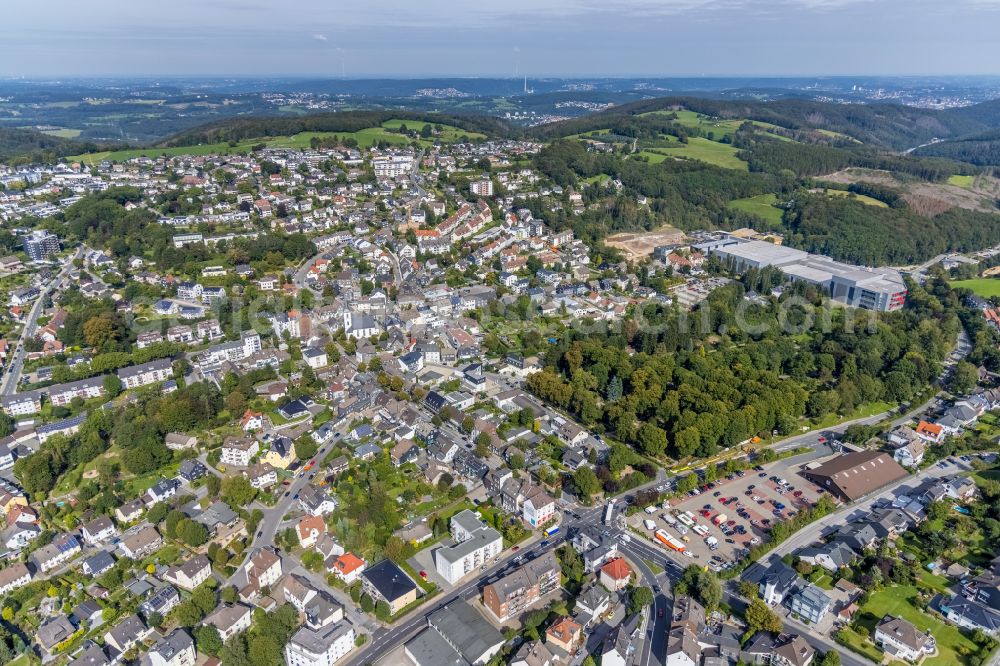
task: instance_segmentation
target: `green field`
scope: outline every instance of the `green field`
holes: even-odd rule
[[[975,180],[975,175],[952,175],[947,180],[948,184],[970,189],[973,185]]]
[[[747,164],[737,157],[737,149],[729,145],[698,137],[691,137],[688,144],[679,144],[675,147],[657,148],[642,152],[639,154],[649,157],[651,162],[661,162],[669,157],[684,158],[698,160],[724,168],[747,170]]]
[[[884,208],[888,208],[888,205],[882,201],[865,195],[857,194],[845,190],[827,189],[823,192],[828,196],[851,197],[864,204]]]
[[[79,137],[82,130],[78,129],[60,128],[59,129],[43,130],[42,133],[51,136],[62,138],[71,139]]]
[[[410,138],[387,130],[387,128],[397,128],[406,121],[400,120],[388,120],[380,127],[367,128],[354,132],[302,132],[294,135],[242,141],[231,147],[227,142],[167,148],[151,148],[100,152],[66,157],[67,161],[81,161],[92,166],[105,160],[114,161],[124,161],[138,157],[156,158],[162,156],[226,154],[247,153],[252,146],[263,143],[272,148],[309,149],[311,139],[337,136],[343,139],[353,138],[361,148],[368,148],[380,142],[396,145],[409,145],[414,141]],[[450,125],[442,125],[442,131],[431,140],[418,139],[417,143],[426,148],[432,145],[434,141],[455,142],[464,136],[474,140],[486,138],[482,133],[469,132]],[[425,123],[409,122],[407,128],[419,130]]]
[[[765,194],[747,198],[734,200],[728,203],[729,207],[744,212],[753,214],[766,220],[775,227],[781,225],[783,212],[781,208],[775,207],[778,203],[777,196],[773,194]]]
[[[869,628],[874,635],[874,627],[885,615],[889,614],[906,619],[920,630],[930,634],[937,640],[938,655],[924,660],[925,666],[941,666],[970,663],[968,657],[962,655],[963,651],[972,656],[979,650],[978,646],[963,635],[960,629],[953,625],[945,623],[925,613],[918,607],[917,588],[910,586],[896,586],[883,589],[871,594],[867,602],[862,606],[860,623]]]
[[[473,140],[488,138],[484,134],[465,130],[455,126],[438,123],[429,123],[433,126],[441,125],[441,131],[433,136],[433,140],[438,140],[445,143],[450,143],[457,142],[463,137]],[[408,129],[419,131],[426,123],[418,121],[408,121],[397,119],[391,119],[382,123],[382,127],[388,129],[398,129],[402,124],[406,124]]]
[[[950,283],[953,288],[963,288],[972,290],[975,294],[984,298],[988,298],[996,296],[1000,296],[1000,279],[994,278],[977,278],[973,279],[954,281]]]

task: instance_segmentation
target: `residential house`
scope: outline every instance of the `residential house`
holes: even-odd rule
[[[196,659],[196,652],[194,642],[192,638],[185,629],[174,629],[169,635],[158,640],[148,652],[149,666],[194,666]]]
[[[165,579],[186,590],[191,591],[204,582],[211,576],[212,571],[210,562],[205,555],[197,555],[181,565],[169,568],[164,575]]]
[[[117,531],[112,521],[107,516],[102,516],[94,520],[84,524],[81,529],[81,533],[85,542],[90,545],[95,545],[101,542],[112,538],[117,535]]]
[[[232,605],[224,605],[214,611],[204,620],[204,624],[214,626],[223,642],[235,635],[250,628],[252,615],[250,607],[239,603]]]
[[[152,632],[137,615],[132,614],[117,624],[104,635],[105,645],[114,649],[118,655],[123,654],[133,647],[142,643]]]
[[[929,635],[920,631],[911,623],[903,618],[887,615],[876,625],[873,637],[875,644],[893,658],[914,662],[918,661],[926,653],[932,652],[936,647],[934,639]]]
[[[611,560],[600,568],[599,580],[607,589],[614,592],[619,591],[625,588],[630,584],[632,575],[632,570],[623,558],[619,557]]]
[[[251,460],[259,451],[259,444],[257,440],[251,437],[245,437],[239,438],[230,436],[225,439],[221,451],[221,457],[220,459],[223,464],[244,467],[248,466]]]
[[[350,585],[360,577],[365,572],[366,564],[363,559],[351,553],[347,552],[340,555],[334,559],[330,568],[334,575],[346,584]]]
[[[515,618],[546,595],[559,588],[560,568],[558,560],[552,551],[548,551],[542,556],[525,564],[496,581],[489,583],[483,588],[482,597],[483,604],[499,622]]]
[[[483,523],[475,513],[467,509],[451,517],[450,526],[454,545],[442,547],[435,552],[435,566],[438,573],[452,585],[460,579],[498,556],[502,549],[502,537],[499,532]]]
[[[308,549],[315,545],[321,536],[326,533],[326,524],[322,517],[309,515],[300,519],[296,527],[300,545],[304,548]]]
[[[389,604],[390,614],[394,615],[402,609],[417,600],[417,586],[407,575],[403,570],[390,560],[386,559],[366,569],[361,575],[363,591],[375,600],[382,600]]]
[[[123,554],[130,559],[135,560],[140,560],[153,553],[162,546],[163,540],[155,528],[147,525],[135,533],[125,537],[119,542],[119,548]]]

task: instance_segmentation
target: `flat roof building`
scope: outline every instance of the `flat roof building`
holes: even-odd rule
[[[889,311],[901,308],[905,302],[907,289],[900,272],[887,268],[872,268],[860,267],[836,261],[827,257],[763,241],[741,239],[728,236],[722,239],[705,243],[696,247],[719,257],[737,271],[773,267],[778,269],[792,280],[810,283],[821,287],[832,299],[850,306],[879,311]]]

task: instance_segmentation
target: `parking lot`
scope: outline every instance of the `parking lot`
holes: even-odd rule
[[[703,486],[696,493],[673,499],[666,508],[662,505],[653,512],[638,512],[630,518],[631,525],[649,534],[652,540],[654,531],[661,529],[683,541],[686,549],[699,562],[720,567],[737,559],[742,552],[764,538],[773,521],[788,519],[814,503],[823,491],[798,474],[804,462],[803,457],[797,456],[720,479],[714,483]],[[652,530],[645,521],[652,521]]]

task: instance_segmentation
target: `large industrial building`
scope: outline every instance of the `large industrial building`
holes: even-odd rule
[[[879,311],[890,311],[902,308],[905,302],[907,290],[900,272],[887,268],[867,268],[854,266],[792,248],[756,240],[744,240],[728,235],[720,239],[700,244],[695,248],[717,256],[737,271],[745,271],[754,268],[775,267],[794,281],[803,281],[822,287],[832,299],[850,306]]]

